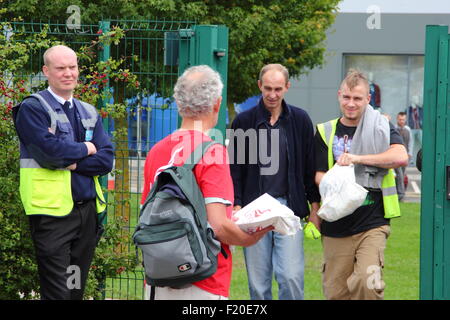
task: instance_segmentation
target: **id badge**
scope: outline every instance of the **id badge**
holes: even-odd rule
[[[88,129],[87,131],[86,129],[85,141],[88,142],[92,140],[93,136],[93,131],[92,129]]]

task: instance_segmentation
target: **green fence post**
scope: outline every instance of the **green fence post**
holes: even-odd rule
[[[99,61],[107,61],[110,57],[110,45],[103,44],[99,53]],[[110,31],[110,21],[99,21],[99,29],[102,33],[106,33]],[[103,300],[106,299],[106,277],[99,282],[99,287],[98,289],[102,292],[102,296]],[[99,178],[99,181],[102,187],[107,189],[108,183],[108,176],[106,175]],[[109,133],[109,121],[108,117],[102,118],[102,123],[105,131]],[[109,102],[107,98],[100,101],[99,102],[98,108],[104,107]],[[109,83],[109,78],[107,83],[104,85],[104,90],[108,92],[110,90]],[[104,195],[106,202],[108,202],[108,192],[105,192]],[[103,221],[103,225],[107,223],[107,213]]]
[[[102,48],[99,53],[99,61],[107,61],[110,57],[110,45],[102,45]],[[99,21],[99,29],[102,33],[106,33],[110,31],[110,21]],[[103,188],[107,188],[108,182],[108,176],[104,176],[99,179],[100,184]],[[109,121],[108,116],[102,119],[103,126],[105,131],[109,132]],[[104,107],[110,101],[106,98],[99,102],[98,108]],[[105,85],[103,90],[110,91],[109,82],[109,78],[108,81]],[[106,192],[105,196],[105,200],[108,201],[108,195]]]
[[[226,122],[227,118],[227,110],[228,106],[227,93],[228,71],[228,27],[221,25],[217,27],[217,47],[214,51],[214,55],[216,64],[216,69],[221,75],[224,86],[222,94],[222,102],[219,114],[218,123],[216,127],[218,129],[222,132],[224,139],[226,138],[226,132],[225,132],[227,124]]]
[[[426,31],[423,104],[424,108],[423,139],[423,149],[422,186],[428,186],[422,189],[421,210],[420,299],[450,299],[449,256],[450,244],[449,240],[450,232],[450,208],[446,186],[446,168],[449,164],[450,157],[446,157],[450,150],[450,139],[447,139],[447,130],[449,126],[447,117],[448,109],[448,98],[449,50],[448,26],[427,26]]]
[[[110,45],[103,44],[101,49],[99,53],[99,61],[107,61],[110,57]],[[99,24],[99,29],[103,32],[101,33],[106,33],[110,31],[110,21],[100,21]],[[107,117],[103,119],[103,125],[105,129],[105,130],[109,130],[109,120]],[[102,100],[104,101],[100,101],[100,103],[99,107],[106,106],[106,103],[110,102],[107,99]],[[105,85],[104,88],[105,92],[110,90],[109,83],[109,78],[108,81]]]
[[[224,143],[226,126],[227,90],[228,51],[228,29],[226,26],[206,25],[198,25],[190,29],[184,29],[179,31],[180,40],[179,55],[179,76],[183,73],[186,68],[197,65],[207,65],[220,73],[224,86],[222,94],[222,102],[216,127],[220,132],[223,137],[213,136],[217,140],[222,140],[218,142]]]

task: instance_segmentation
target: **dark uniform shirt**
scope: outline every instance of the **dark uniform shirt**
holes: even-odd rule
[[[267,146],[263,148],[263,154],[267,149],[267,158],[271,160],[266,164],[260,164],[261,167],[278,167],[274,175],[261,175],[262,185],[262,194],[267,193],[276,198],[279,197],[286,197],[288,193],[287,177],[288,159],[287,151],[286,132],[282,125],[280,120],[283,119],[284,111],[273,127],[268,120],[261,125],[259,129],[267,129]],[[278,130],[278,134],[272,134],[272,130]],[[278,153],[278,155],[271,155],[272,150]],[[278,137],[278,141],[272,141],[272,138],[275,138]],[[278,166],[272,162],[274,161],[278,161]]]

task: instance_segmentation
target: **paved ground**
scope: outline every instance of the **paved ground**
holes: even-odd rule
[[[414,167],[410,166],[411,167],[407,167],[406,172],[407,175],[409,180],[408,187],[406,191],[405,196],[402,201],[403,202],[420,202],[421,200],[421,171],[420,173],[414,165]]]

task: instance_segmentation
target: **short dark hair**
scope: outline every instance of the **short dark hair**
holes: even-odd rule
[[[406,112],[402,111],[398,113],[397,116],[406,116],[407,115]]]

